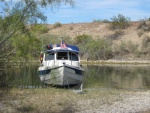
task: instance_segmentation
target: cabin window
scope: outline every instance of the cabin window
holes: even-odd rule
[[[54,60],[54,53],[46,53],[45,56],[45,61],[50,60]]]
[[[57,52],[57,59],[60,60],[68,60],[68,52]]]
[[[75,53],[69,52],[70,60],[76,61],[80,60],[78,58],[78,55]]]

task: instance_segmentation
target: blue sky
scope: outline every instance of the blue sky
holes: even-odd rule
[[[125,16],[125,17],[129,17],[132,21],[135,21],[143,19],[148,18],[150,17],[150,0],[73,0],[75,1],[75,5],[76,6],[72,7],[69,5],[62,5],[58,8],[44,10],[43,12],[47,17],[47,23],[52,24],[59,22],[64,24],[67,23],[76,23],[89,22],[93,22],[93,20],[102,20],[106,19],[109,20],[114,16],[118,16],[116,15],[121,14]]]

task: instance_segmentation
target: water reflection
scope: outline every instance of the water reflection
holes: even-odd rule
[[[85,72],[84,83],[84,87],[87,88],[112,88],[129,89],[149,89],[150,87],[150,65],[98,65],[100,66],[92,65],[87,65],[89,66],[84,66]]]
[[[27,88],[36,87],[40,87],[42,84],[38,76],[37,75],[38,64],[36,63],[32,64],[34,63],[30,64],[32,63],[28,63],[28,64],[19,65],[9,68],[6,69],[1,71],[3,73],[0,76],[0,87],[7,87],[11,86],[12,87]]]
[[[85,73],[83,85],[84,88],[96,88],[100,89],[102,88],[106,89],[108,88],[127,89],[150,89],[150,65],[84,65]],[[0,75],[0,87],[7,86],[17,87],[22,88],[31,88],[42,87],[44,86],[40,80],[38,75],[37,70],[39,65],[36,63],[34,64],[27,64],[13,67],[5,70],[1,70]]]

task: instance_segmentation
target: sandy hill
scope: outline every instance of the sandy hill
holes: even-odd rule
[[[111,40],[111,50],[113,54],[119,53],[121,58],[123,53],[127,58],[134,58],[138,57],[143,58],[150,58],[150,35],[150,21],[138,21],[136,22],[130,22],[130,26],[124,29],[110,29],[112,23],[97,22],[89,23],[82,23],[62,24],[58,26],[52,25],[47,25],[49,29],[48,34],[56,35],[62,37],[69,37],[74,38],[77,36],[84,34],[92,36],[93,39],[103,38],[104,39],[109,40],[107,41]],[[114,55],[115,57],[117,56],[118,58],[118,55]],[[141,55],[142,53],[142,57]]]
[[[63,24],[59,27],[55,28],[52,27],[55,25],[48,25],[48,26],[50,29],[48,33],[50,34],[54,34],[60,36],[68,36],[72,38],[73,38],[79,35],[85,34],[90,35],[94,38],[111,38],[118,39],[113,42],[127,41],[130,41],[137,44],[141,44],[141,40],[142,40],[144,36],[150,36],[150,32],[148,32],[142,29],[138,29],[139,25],[140,27],[141,22],[131,22],[129,27],[125,29],[121,29],[111,30],[110,27],[110,23],[92,22],[94,23],[87,23],[69,24]]]

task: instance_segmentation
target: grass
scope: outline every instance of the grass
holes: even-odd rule
[[[91,90],[85,89],[83,94],[77,94],[72,91],[73,90],[65,89],[60,89],[52,87],[51,87],[46,88],[25,89],[22,90],[14,88],[7,90],[0,90],[0,112],[7,112],[18,113],[22,112],[37,113],[48,113],[46,112],[53,113],[72,113],[86,110],[87,109],[97,109],[101,106],[106,104],[107,105],[111,105],[115,102],[117,101],[121,101],[125,98],[128,98],[138,91],[117,90],[113,89],[109,90]]]

